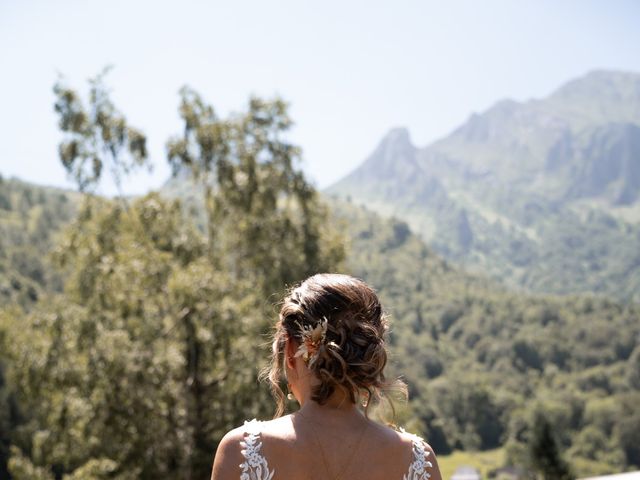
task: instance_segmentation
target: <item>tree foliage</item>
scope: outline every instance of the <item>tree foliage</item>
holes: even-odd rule
[[[188,139],[227,155],[208,165],[211,173],[204,188],[209,224],[202,232],[178,200],[167,200],[155,192],[130,203],[86,196],[76,219],[66,230],[52,256],[66,279],[64,293],[51,295],[36,304],[30,312],[5,311],[0,318],[0,332],[8,333],[5,354],[10,365],[8,375],[26,420],[15,427],[9,468],[14,478],[205,478],[210,471],[212,455],[223,434],[250,416],[268,416],[273,407],[266,391],[257,386],[256,375],[266,359],[266,350],[261,347],[275,315],[268,298],[311,273],[337,269],[343,256],[340,238],[327,222],[327,214],[317,195],[294,165],[298,149],[279,139],[288,123],[285,104],[252,99],[248,111],[209,126],[225,132],[223,136]],[[131,130],[115,110],[101,84],[93,82],[91,97],[95,115],[84,113],[73,90],[56,90],[62,129],[75,135],[61,146],[61,161],[72,170],[81,191],[100,182],[102,167],[86,171],[86,159],[95,156],[103,164],[109,163],[117,179],[127,174],[130,166],[118,156],[125,145],[131,151],[134,163],[140,163],[143,153],[132,142]],[[199,154],[181,163],[198,177],[195,165],[204,165],[207,157]],[[66,157],[69,142],[75,142],[79,156]],[[99,148],[87,149],[98,140]]]
[[[0,305],[16,303],[28,310],[45,292],[62,291],[62,279],[50,262],[46,254],[56,242],[56,233],[73,219],[76,213],[76,199],[73,193],[45,187],[36,187],[14,179],[7,180],[0,178],[0,198],[4,199],[4,207],[0,207]]]
[[[540,473],[544,480],[573,480],[575,477],[566,461],[563,459],[559,450],[559,446],[554,434],[552,426],[547,418],[542,413],[538,412],[535,417],[529,448],[530,450],[530,460],[534,470]]]
[[[391,316],[391,367],[393,372],[404,376],[409,384],[412,425],[421,424],[424,434],[438,454],[460,449],[473,450],[506,446],[507,463],[529,466],[529,445],[534,424],[533,414],[541,410],[550,421],[558,441],[558,448],[570,462],[579,461],[588,468],[576,472],[583,475],[618,471],[637,464],[634,443],[636,417],[632,405],[640,404],[640,390],[635,382],[638,370],[637,351],[640,334],[640,309],[634,304],[622,304],[600,297],[551,297],[523,295],[506,291],[482,277],[476,277],[452,267],[432,251],[414,234],[407,235],[397,219],[383,219],[363,207],[334,199],[331,204],[336,223],[341,223],[350,241],[346,268],[375,286]],[[600,449],[588,444],[591,439]]]
[[[316,191],[296,167],[300,158],[300,150],[283,137],[292,124],[283,100],[266,101],[255,97],[250,99],[246,114],[219,119],[213,108],[191,89],[185,86],[181,91],[180,115],[184,123],[183,134],[172,138],[167,144],[168,157],[175,175],[186,172],[200,185],[204,193],[210,255],[223,263],[222,267],[241,277],[251,274],[265,292],[276,292],[293,278],[303,278],[319,270],[325,256],[341,256],[341,245],[322,231],[327,219],[327,210],[319,201]],[[262,264],[272,265],[267,272],[257,267]],[[255,277],[255,271],[260,271],[265,277]]]
[[[128,174],[133,169],[147,164],[146,137],[142,132],[128,124],[125,118],[116,108],[109,96],[109,92],[103,80],[110,69],[106,69],[90,81],[88,107],[85,106],[77,92],[66,85],[61,78],[54,86],[54,93],[56,97],[54,108],[59,117],[59,127],[66,137],[59,145],[59,156],[63,166],[76,182],[80,191],[84,191],[97,185],[105,167],[109,168],[117,187],[120,187],[122,176]]]

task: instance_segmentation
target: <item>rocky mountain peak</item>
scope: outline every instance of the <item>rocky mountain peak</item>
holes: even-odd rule
[[[640,96],[640,74],[632,72],[601,70],[595,70],[568,82],[558,88],[551,96],[552,99],[564,98],[587,99],[594,96],[620,100],[624,98],[629,101],[629,95],[637,97]]]
[[[416,157],[417,149],[411,142],[409,131],[405,128],[394,128],[385,135],[376,148],[359,168],[354,172],[357,177],[376,178],[380,179],[389,178],[395,178],[399,175],[403,178],[407,172],[411,172],[416,166]]]
[[[384,148],[385,150],[398,151],[415,148],[411,141],[409,132],[406,127],[397,127],[391,129],[383,138],[380,143],[378,148]]]

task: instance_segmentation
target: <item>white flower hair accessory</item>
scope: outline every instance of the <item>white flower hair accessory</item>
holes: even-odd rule
[[[320,345],[325,342],[328,322],[325,316],[315,327],[309,325],[305,326],[300,326],[302,341],[296,352],[295,357],[302,357],[305,362],[310,367],[314,364],[317,359]]]

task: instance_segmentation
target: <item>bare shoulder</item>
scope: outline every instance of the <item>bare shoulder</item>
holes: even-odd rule
[[[279,440],[284,441],[295,439],[295,431],[292,424],[291,415],[287,415],[266,421],[260,421],[256,423],[256,427],[259,431],[263,439]]]
[[[243,461],[241,441],[243,440],[246,427],[242,426],[228,432],[221,440],[216,451],[213,466],[211,480],[237,480],[239,473],[239,466]]]
[[[377,438],[375,439],[387,448],[391,447],[395,447],[410,451],[413,440],[420,437],[418,437],[403,430],[377,422],[371,421],[372,426],[372,432]]]
[[[426,442],[423,438],[417,435],[402,430],[397,434],[401,435],[405,442],[409,442],[415,445],[417,444],[421,446],[424,452],[424,459],[430,480],[442,480],[441,474],[439,468],[437,459],[434,451],[430,444]]]
[[[220,442],[216,451],[212,471],[212,480],[237,480],[239,473],[240,466],[245,460],[243,452],[245,438],[247,434],[259,434],[262,438],[290,441],[294,440],[291,429],[291,422],[288,416],[268,421],[259,421],[253,420],[226,433]]]

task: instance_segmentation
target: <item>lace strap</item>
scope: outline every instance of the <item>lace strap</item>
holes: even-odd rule
[[[425,448],[425,444],[423,439],[416,435],[411,435],[415,438],[412,439],[413,451],[413,461],[409,467],[408,473],[403,478],[403,480],[425,480],[429,479],[431,475],[426,469],[433,467],[432,463],[426,459],[431,454]]]
[[[244,439],[241,443],[242,450],[241,452],[245,460],[240,466],[241,470],[240,480],[271,480],[275,472],[269,469],[267,461],[261,452],[262,447],[260,427],[259,422],[255,419],[251,421],[245,421],[244,428],[245,428]]]

